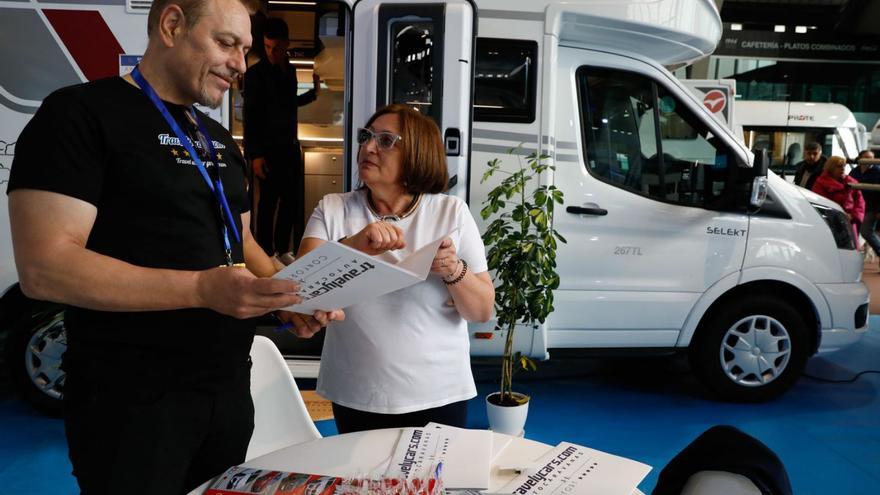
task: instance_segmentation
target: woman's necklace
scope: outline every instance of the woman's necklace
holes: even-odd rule
[[[367,188],[367,204],[372,214],[376,217],[378,221],[388,221],[397,222],[409,216],[415,212],[420,202],[421,194],[416,194],[408,205],[400,215],[395,214],[383,215],[378,212],[378,210],[373,201],[371,191]]]

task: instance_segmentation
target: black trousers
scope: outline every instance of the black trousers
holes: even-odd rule
[[[244,362],[231,373],[227,370],[220,375],[154,372],[147,370],[139,376],[120,376],[111,367],[100,374],[86,370],[67,369],[64,398],[66,435],[74,474],[83,495],[112,494],[184,494],[232,466],[243,462],[253,429],[254,409],[250,394],[249,362]]]
[[[421,427],[431,422],[441,423],[446,425],[465,428],[467,418],[467,401],[462,401],[435,408],[401,414],[384,414],[367,412],[353,409],[333,403],[332,407],[337,429],[340,434],[375,429],[411,427]]]
[[[258,206],[256,228],[256,241],[270,257],[275,253],[283,253],[297,249],[305,228],[304,209],[304,169],[301,151],[298,145],[295,147],[273,150],[266,155],[266,163],[268,170],[266,179],[261,179]]]

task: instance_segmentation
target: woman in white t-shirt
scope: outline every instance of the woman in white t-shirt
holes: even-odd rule
[[[329,320],[316,391],[331,401],[339,433],[378,428],[422,426],[431,421],[458,426],[466,425],[466,401],[477,394],[470,366],[467,321],[488,321],[493,314],[494,288],[488,273],[484,247],[475,222],[465,202],[444,194],[449,179],[440,131],[432,120],[403,105],[391,105],[378,110],[358,133],[358,171],[363,187],[350,193],[326,195],[309,219],[300,248],[300,256],[331,239],[393,263],[438,238],[445,237],[433,260],[429,277],[422,283],[326,314],[296,315],[293,322],[300,336],[310,336]]]

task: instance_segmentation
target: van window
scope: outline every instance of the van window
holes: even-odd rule
[[[535,121],[535,99],[537,75],[537,43],[533,41],[490,38],[477,38],[474,77],[474,119],[478,121],[528,123]]]
[[[587,67],[581,67],[577,73],[582,128],[587,171],[600,180],[637,194],[661,201],[692,206],[713,208],[720,207],[729,168],[729,153],[711,133],[702,121],[672,94],[646,77],[629,72]]]

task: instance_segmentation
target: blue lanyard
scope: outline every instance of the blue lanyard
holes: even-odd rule
[[[232,265],[232,251],[227,226],[232,229],[236,242],[242,242],[223,189],[216,152],[209,134],[193,108],[189,109],[194,120],[204,138],[205,144],[216,169],[216,178],[213,180],[209,177],[206,166],[199,157],[188,137],[182,130],[165,105],[140,72],[138,66],[130,73],[137,84],[160,112],[192,159],[196,163],[196,167],[219,203],[225,219],[222,226],[224,245],[226,251],[227,265]]]

